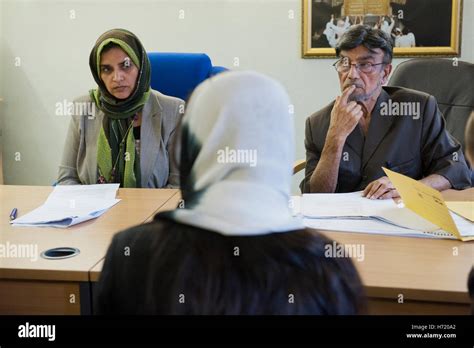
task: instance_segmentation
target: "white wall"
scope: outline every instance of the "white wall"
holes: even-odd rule
[[[94,85],[88,66],[89,51],[99,34],[113,27],[124,27],[137,34],[148,51],[203,52],[209,54],[214,64],[237,69],[251,69],[265,73],[281,81],[287,89],[295,106],[295,122],[297,141],[296,158],[304,158],[304,121],[307,116],[330,102],[338,92],[337,78],[331,66],[333,59],[301,59],[301,0],[224,0],[101,1],[3,0],[3,22],[0,21],[1,44],[0,58],[3,77],[0,81],[5,101],[2,108],[5,183],[12,184],[48,185],[55,181],[68,123],[67,117],[55,115],[55,103],[87,93]],[[474,62],[473,20],[474,16],[474,0],[464,0],[462,60]],[[15,67],[15,57],[21,57],[21,67]],[[233,67],[235,57],[239,57],[240,67]],[[184,10],[185,19],[179,19],[180,10]],[[294,19],[289,18],[290,10],[294,10]],[[75,19],[71,19],[71,11],[75,11]],[[294,188],[301,176],[296,176]]]

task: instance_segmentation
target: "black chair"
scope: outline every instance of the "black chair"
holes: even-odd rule
[[[422,59],[412,59],[399,64],[392,74],[388,84],[390,86],[397,86],[409,88],[425,92],[434,96],[437,100],[440,109],[446,121],[446,126],[448,130],[462,145],[464,150],[465,141],[464,137],[466,124],[469,117],[474,108],[474,64],[461,61],[454,59],[424,58]]]
[[[439,108],[445,118],[447,130],[460,142],[464,152],[465,146],[465,133],[466,125],[471,113],[474,109],[474,64],[454,59],[428,58],[412,59],[399,64],[392,74],[388,84],[390,86],[397,86],[409,88],[425,92],[434,96],[438,102]],[[471,168],[471,181],[474,185],[474,163],[468,163]]]

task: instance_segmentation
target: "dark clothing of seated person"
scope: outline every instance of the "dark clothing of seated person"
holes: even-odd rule
[[[440,191],[452,188],[460,190],[471,186],[470,171],[467,165],[459,142],[450,135],[446,129],[444,120],[434,97],[425,93],[400,87],[381,87],[386,83],[392,68],[391,64],[393,52],[391,38],[381,30],[361,25],[350,28],[339,40],[336,49],[339,59],[334,65],[338,74],[342,94],[327,106],[306,119],[305,136],[306,160],[305,177],[299,188],[305,193],[318,193],[351,192],[364,190],[363,195],[372,199],[385,199],[399,197],[398,193],[384,173],[382,166],[420,181]]]
[[[98,314],[268,315],[274,314],[358,314],[365,310],[365,297],[361,281],[352,261],[346,257],[326,257],[326,250],[337,244],[318,232],[304,227],[300,219],[292,216],[289,205],[294,149],[293,121],[288,108],[291,103],[283,87],[272,79],[253,72],[227,72],[210,79],[199,86],[191,97],[183,121],[181,137],[181,186],[184,208],[157,214],[153,222],[118,233],[110,245],[99,281],[95,307]]]

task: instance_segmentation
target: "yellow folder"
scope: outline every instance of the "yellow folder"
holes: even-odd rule
[[[474,202],[466,201],[448,201],[450,202],[446,202],[446,204],[450,210],[463,217],[471,221],[472,222],[474,222]]]
[[[406,207],[427,220],[438,226],[442,229],[450,233],[458,239],[463,241],[474,240],[474,237],[462,237],[456,225],[451,216],[447,206],[439,191],[436,190],[418,181],[401,174],[392,171],[385,168],[382,168],[400,195]]]

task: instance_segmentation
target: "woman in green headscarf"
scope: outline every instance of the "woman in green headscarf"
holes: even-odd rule
[[[132,33],[123,29],[113,29],[101,35],[92,49],[89,60],[90,70],[99,87],[90,91],[88,96],[77,99],[74,103],[74,113],[69,128],[64,152],[59,171],[58,184],[67,184],[120,183],[121,187],[143,187],[154,188],[179,186],[179,175],[176,158],[177,149],[173,148],[176,128],[184,109],[184,102],[180,99],[164,95],[150,88],[150,63],[145,50],[137,37]]]

